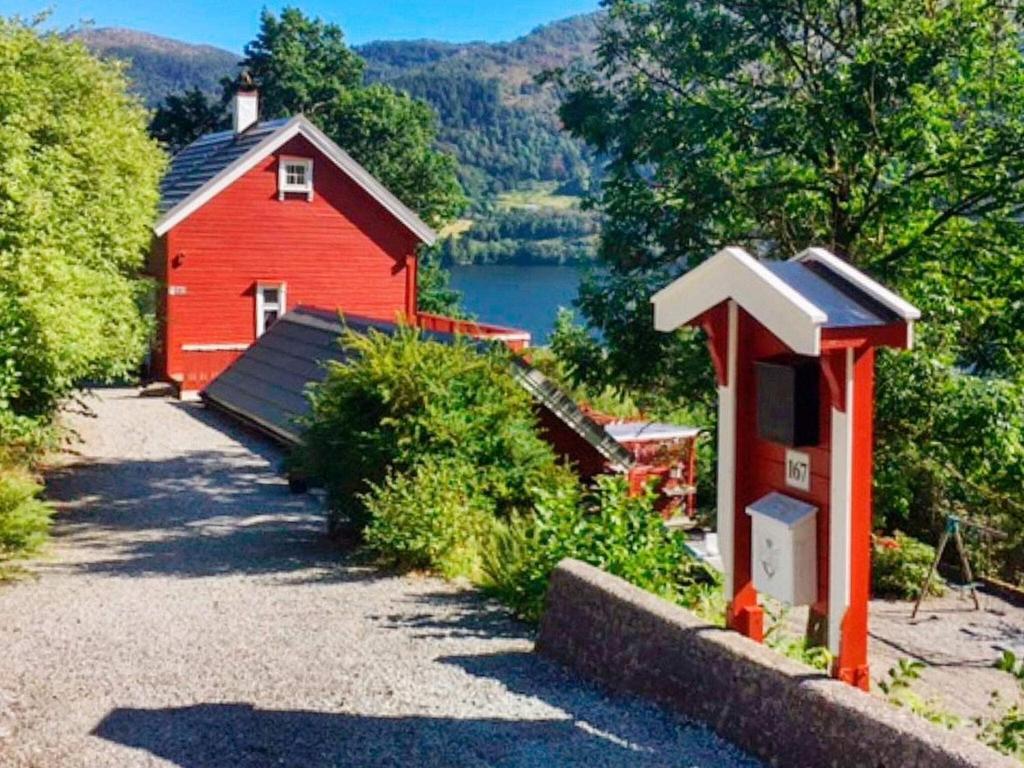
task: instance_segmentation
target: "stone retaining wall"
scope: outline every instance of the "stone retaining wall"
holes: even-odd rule
[[[951,733],[847,685],[838,683],[734,632],[707,625],[687,611],[584,563],[565,559],[552,575],[536,651],[614,690],[651,698],[689,718],[705,722],[722,736],[770,764],[790,768],[1020,768],[1020,764],[966,738]]]

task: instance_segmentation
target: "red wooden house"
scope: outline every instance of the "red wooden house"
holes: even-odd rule
[[[303,304],[388,322],[402,317],[418,323],[416,288],[416,249],[437,239],[433,230],[347,154],[303,116],[259,123],[256,91],[242,91],[236,96],[233,129],[203,136],[175,156],[161,186],[161,215],[155,226],[150,271],[160,284],[159,331],[153,357],[154,374],[188,391],[202,389],[288,310]],[[506,329],[486,327],[474,329],[484,335],[507,336]],[[443,323],[445,318],[423,317],[423,325]],[[523,344],[529,337],[523,334],[512,340]]]
[[[516,351],[529,345],[528,332],[418,312],[415,257],[419,246],[435,242],[436,233],[336,144],[302,116],[260,123],[257,92],[244,90],[235,95],[233,129],[202,136],[175,156],[161,186],[161,215],[155,226],[149,271],[159,282],[159,331],[152,358],[155,376],[175,383],[183,394],[202,390],[206,400],[289,442],[298,440],[294,419],[306,411],[305,386],[322,374],[318,361],[336,356],[339,311],[360,327],[391,328],[396,321],[414,324],[439,338],[460,335],[501,341]],[[637,439],[621,444],[536,372],[516,371],[539,400],[543,431],[560,452],[575,463],[585,478],[606,471],[630,471],[631,484],[640,488],[643,478],[658,476],[660,487],[693,486],[691,459],[686,476],[671,472],[666,461],[641,460]]]

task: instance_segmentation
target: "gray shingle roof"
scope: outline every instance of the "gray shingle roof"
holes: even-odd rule
[[[231,130],[204,135],[175,155],[160,185],[161,198],[158,212],[163,215],[187,198],[231,164],[243,156],[265,139],[290,121],[286,118],[256,123],[238,136]]]
[[[202,394],[204,400],[229,412],[287,443],[301,443],[301,427],[295,422],[309,413],[309,402],[305,395],[307,387],[324,379],[327,361],[344,362],[347,352],[337,343],[343,327],[336,312],[307,307],[298,307],[283,316],[228,368],[209,384]],[[549,410],[587,441],[616,468],[626,468],[635,463],[631,453],[579,408],[575,401],[534,368],[515,356],[512,374],[540,405]],[[373,330],[390,335],[398,327],[391,323],[346,316],[345,325],[361,334]],[[449,343],[455,338],[448,334],[424,332],[426,338]]]

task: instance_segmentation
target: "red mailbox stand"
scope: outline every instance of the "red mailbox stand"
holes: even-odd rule
[[[757,641],[763,640],[763,614],[753,582],[771,585],[774,578],[795,579],[802,589],[779,588],[778,595],[817,594],[809,608],[827,631],[827,645],[834,658],[832,675],[866,690],[869,685],[867,650],[872,482],[874,355],[876,347],[910,348],[917,309],[825,249],[811,248],[788,261],[760,262],[741,248],[727,247],[653,296],[655,328],[669,333],[684,325],[704,328],[719,384],[717,528],[724,569],[728,625]],[[815,535],[792,536],[791,530],[806,530],[813,515]]]

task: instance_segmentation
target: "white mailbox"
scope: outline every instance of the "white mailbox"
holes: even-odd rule
[[[752,567],[754,588],[758,591],[793,606],[813,604],[817,599],[816,548],[816,523],[817,507],[777,492],[772,492],[749,505],[746,509],[752,520]]]

